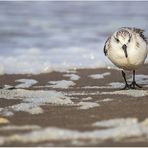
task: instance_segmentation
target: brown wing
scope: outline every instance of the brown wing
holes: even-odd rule
[[[109,42],[109,41],[111,37],[109,37],[106,41],[104,47],[104,51],[105,57],[107,54],[107,50]]]
[[[139,33],[143,33],[145,31],[143,29],[132,27],[134,28],[130,27],[122,27],[123,29],[127,29],[135,32],[141,34]]]
[[[143,35],[144,30],[136,28],[134,28],[134,31],[139,34],[142,39],[147,43],[148,43],[147,39],[144,35],[144,33]]]
[[[140,37],[147,43],[148,43],[147,39],[144,35],[143,32],[144,34],[144,30],[139,28],[132,28],[128,27],[124,27],[122,28],[127,29],[133,31],[138,34],[139,34]]]

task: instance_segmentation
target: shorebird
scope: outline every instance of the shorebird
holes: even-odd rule
[[[142,88],[136,83],[135,76],[135,70],[141,66],[142,65],[143,65],[148,53],[147,44],[148,43],[146,38],[143,33],[144,31],[144,30],[137,28],[123,27],[113,33],[107,40],[105,43],[104,50],[104,54],[109,58],[112,63],[122,70],[122,75],[124,79],[125,85],[123,89],[136,89],[136,87]],[[133,72],[133,80],[131,84],[128,84],[124,70],[131,71]]]

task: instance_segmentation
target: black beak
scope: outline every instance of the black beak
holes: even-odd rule
[[[123,50],[125,54],[126,59],[128,57],[127,50],[127,46],[124,44],[122,47]]]

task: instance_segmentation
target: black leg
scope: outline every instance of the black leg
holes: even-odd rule
[[[135,70],[133,70],[133,80],[131,84],[130,83],[130,88],[135,89],[136,89],[136,85],[138,88],[143,88],[137,84],[135,80]]]
[[[127,82],[126,77],[126,73],[125,75],[124,71],[122,71],[122,75],[124,79],[125,83],[124,89],[123,87],[122,90],[129,89],[130,87]]]

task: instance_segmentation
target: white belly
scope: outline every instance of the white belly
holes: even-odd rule
[[[128,57],[126,58],[123,50],[121,49],[113,49],[112,47],[112,49],[108,51],[108,57],[112,62],[113,63],[118,67],[122,69],[129,70],[134,70],[138,68],[139,66],[143,64],[147,56],[147,48],[145,47],[146,48],[138,49],[127,49]]]

